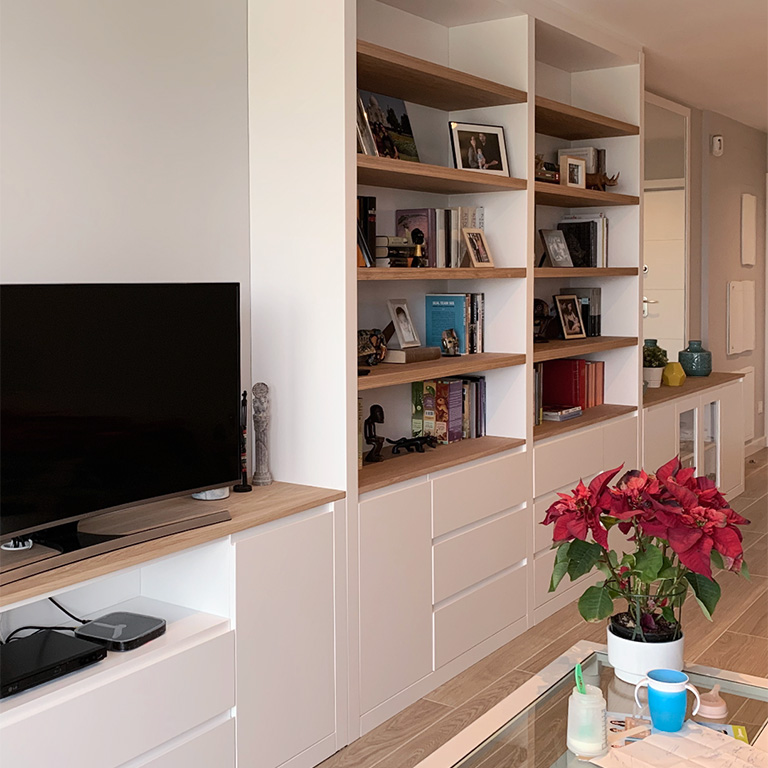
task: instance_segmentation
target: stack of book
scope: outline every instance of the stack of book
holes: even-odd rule
[[[485,376],[464,376],[439,379],[412,383],[412,436],[434,435],[440,443],[448,444],[485,435],[486,391]]]
[[[541,389],[540,400],[543,410],[548,406],[571,407],[579,406],[582,410],[604,404],[604,362],[581,359],[560,359],[540,363],[536,382]]]
[[[358,266],[371,267],[375,265],[374,255],[376,250],[376,198],[372,196],[357,196],[357,234]]]
[[[442,347],[443,331],[453,329],[458,337],[459,354],[470,354],[484,351],[485,298],[482,292],[461,294],[429,294],[425,295],[426,345]]]
[[[581,416],[583,412],[582,407],[577,406],[547,405],[542,407],[542,421],[556,421],[558,422],[570,420]]]
[[[608,219],[604,213],[586,213],[584,214],[572,214],[564,217],[556,227],[564,233],[568,249],[574,267],[608,267]]]
[[[413,266],[413,260],[416,254],[416,247],[412,245],[409,239],[405,237],[393,236],[376,236],[375,241],[375,259],[379,262],[384,259],[388,261],[387,265],[379,263],[378,266],[401,267],[409,267]]]
[[[575,295],[579,299],[581,314],[584,325],[584,329],[587,337],[596,337],[601,335],[601,289],[598,287],[569,287],[560,289],[561,295]]]
[[[471,265],[466,245],[462,233],[462,228],[471,228],[484,229],[484,207],[458,207],[442,209],[425,208],[395,210],[396,235],[408,238],[413,242],[412,237],[414,230],[418,230],[424,237],[422,252],[426,259],[426,266],[432,268],[454,268]]]

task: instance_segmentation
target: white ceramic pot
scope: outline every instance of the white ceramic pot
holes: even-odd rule
[[[625,639],[613,634],[609,625],[607,629],[607,651],[609,663],[614,667],[616,676],[625,682],[635,684],[645,677],[649,671],[656,669],[666,669],[682,671],[683,667],[683,654],[684,636],[674,641],[655,643],[650,643]]]
[[[664,368],[653,368],[643,367],[643,380],[647,383],[649,388],[657,388],[661,386]]]

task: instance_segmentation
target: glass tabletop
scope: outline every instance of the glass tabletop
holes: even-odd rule
[[[571,768],[588,766],[566,749],[566,734],[568,699],[574,687],[573,671],[566,674],[458,762],[454,764],[454,768]],[[723,673],[723,676],[698,673],[694,670],[685,670],[694,685],[702,692],[711,690],[716,683],[721,686],[720,694],[727,702],[729,714],[727,723],[744,726],[751,745],[760,736],[768,721],[768,688],[733,679],[738,676]],[[600,686],[606,699],[609,716],[608,727],[619,728],[619,723],[611,723],[610,713],[636,716],[647,715],[647,709],[640,711],[634,701],[634,687],[616,677],[605,652],[593,652],[582,663],[585,683]],[[692,699],[689,695],[689,718]]]

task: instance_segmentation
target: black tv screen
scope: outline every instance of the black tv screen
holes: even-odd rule
[[[0,287],[0,534],[4,537],[33,531],[98,512],[161,497],[225,485],[238,480],[240,468],[240,372],[239,285],[230,283],[202,284],[134,284],[7,285]]]

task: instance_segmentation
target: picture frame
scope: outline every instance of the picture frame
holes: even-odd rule
[[[368,121],[367,114],[361,97],[358,94],[357,105],[357,134],[358,152],[365,154],[365,155],[378,156],[378,152],[376,146],[372,130]]]
[[[485,125],[450,121],[449,124],[455,168],[506,177],[510,176],[503,126]]]
[[[479,268],[493,268],[494,264],[489,246],[488,245],[484,230],[475,228],[463,228],[462,232],[472,267]]]
[[[550,265],[557,268],[570,267],[574,267],[570,254],[565,236],[562,230],[556,229],[552,230],[542,229],[539,232],[544,248],[545,256],[549,258]]]
[[[567,155],[560,158],[560,184],[570,187],[586,189],[586,161],[582,158]]]
[[[585,326],[581,314],[579,300],[577,296],[573,295],[558,295],[553,297],[557,309],[565,339],[575,339],[586,338]]]
[[[358,94],[359,107],[364,112],[378,156],[413,162],[420,162],[415,139],[405,103],[402,99],[359,89]]]
[[[414,326],[406,299],[391,299],[386,301],[389,312],[401,350],[403,349],[422,346],[417,332]]]

